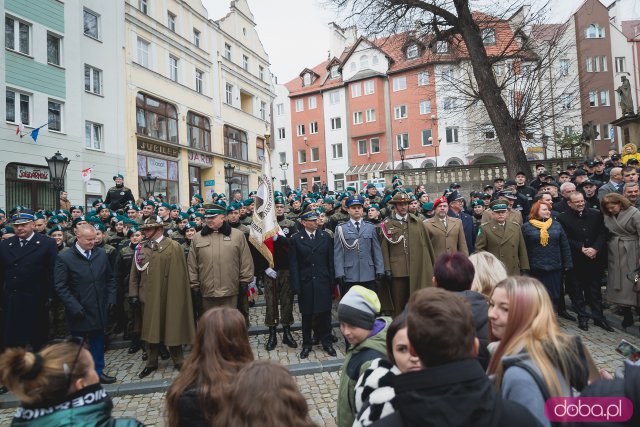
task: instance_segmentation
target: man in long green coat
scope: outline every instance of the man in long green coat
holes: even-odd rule
[[[146,240],[140,243],[136,249],[130,275],[129,293],[130,305],[142,304],[142,325],[141,338],[149,344],[147,365],[139,375],[140,379],[146,377],[158,368],[158,356],[160,343],[167,345],[176,369],[180,370],[183,360],[182,345],[192,343],[196,335],[192,315],[192,304],[188,273],[183,250],[177,242],[164,236],[164,223],[160,217],[150,217],[140,227]]]

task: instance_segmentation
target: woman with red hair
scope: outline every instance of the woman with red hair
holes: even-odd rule
[[[568,270],[573,266],[568,239],[561,225],[552,219],[550,203],[540,200],[533,204],[530,211],[529,221],[522,225],[522,232],[526,245],[530,268],[530,275],[536,278],[543,283],[549,294],[555,311],[557,314],[559,300],[563,297],[562,290],[562,276],[563,270]]]

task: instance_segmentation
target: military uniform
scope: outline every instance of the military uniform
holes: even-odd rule
[[[348,221],[350,218],[349,214],[341,208],[339,210],[335,211],[333,215],[329,219],[326,224],[325,228],[334,232],[337,225],[340,223]]]
[[[436,258],[443,254],[448,254],[456,252],[461,252],[469,256],[467,245],[461,220],[451,217],[446,217],[445,222],[437,217],[433,217],[423,222],[424,226],[428,233],[434,249],[434,255]]]
[[[491,253],[499,259],[504,264],[509,276],[520,275],[523,270],[529,270],[529,264],[525,241],[522,234],[520,225],[515,221],[511,221],[507,218],[504,225],[500,225],[494,220],[482,223],[479,229],[476,241],[476,251],[486,251]]]
[[[124,322],[124,335],[139,343],[142,320],[140,306],[130,306],[125,295],[129,293],[129,281],[134,254],[134,247],[128,244],[119,249],[116,261],[115,273],[117,288],[117,304],[116,308],[117,316],[117,322]]]
[[[135,199],[132,193],[131,189],[123,185],[119,187],[115,186],[111,187],[107,192],[104,203],[112,210],[115,211],[122,209],[130,202],[133,204],[135,203]]]
[[[302,210],[294,211],[296,210],[291,209],[290,211],[285,214],[285,218],[293,221],[297,221],[299,216],[302,212]]]

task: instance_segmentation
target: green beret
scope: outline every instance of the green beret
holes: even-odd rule
[[[374,204],[370,204],[367,210],[367,212],[372,209],[374,209],[380,211],[380,208],[378,204],[372,203]]]
[[[434,203],[432,202],[425,202],[421,207],[423,211],[432,211],[434,208]]]
[[[123,225],[132,226],[137,226],[138,224],[136,221],[129,218],[122,219]]]
[[[285,203],[284,198],[282,197],[275,197],[274,200],[274,204],[277,205],[284,205]]]
[[[52,233],[58,231],[64,233],[64,229],[60,225],[56,225],[52,227],[47,231],[47,235],[51,236]]]
[[[242,203],[237,202],[233,202],[229,204],[226,209],[226,213],[227,213],[239,210],[242,206]]]
[[[131,237],[134,233],[139,231],[139,228],[137,224],[136,225],[129,228],[127,232],[127,237]]]
[[[178,218],[181,220],[187,219],[189,218],[189,214],[186,212],[181,212],[178,214]]]
[[[170,210],[171,210],[171,205],[167,204],[169,203],[163,202],[157,205],[158,208],[162,207],[167,209]]]
[[[79,205],[72,205],[71,208],[72,212],[74,210],[79,210],[83,212],[84,212],[84,210],[83,206]]]
[[[132,204],[130,206],[129,204],[126,208],[127,211],[130,210],[140,211],[140,207],[136,206],[138,205]]]
[[[195,194],[194,193],[193,198],[195,198],[201,202],[199,203],[203,203],[204,201],[203,197],[199,194]]]
[[[196,223],[191,221],[186,224],[185,224],[184,228],[185,230],[190,229],[196,229],[197,227]]]
[[[123,175],[119,173],[120,174],[118,174],[114,176],[113,177],[114,182],[117,178],[119,178],[124,180],[124,176]]]
[[[248,206],[256,202],[255,201],[253,198],[248,198],[243,201],[244,206]]]
[[[96,222],[92,223],[92,225],[95,229],[104,233],[105,231],[106,233],[106,227],[104,223],[100,222]]]
[[[355,187],[347,187],[346,190],[347,192],[351,192],[356,193],[356,191]]]
[[[470,204],[473,206],[479,205],[480,206],[485,206],[485,204],[483,200],[479,199],[475,200]]]

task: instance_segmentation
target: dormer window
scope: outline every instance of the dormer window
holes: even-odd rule
[[[360,58],[360,67],[361,69],[365,69],[368,68],[369,65],[368,60],[368,56],[366,55],[362,55]]]
[[[482,35],[483,43],[485,46],[490,45],[495,45],[496,43],[496,34],[495,29],[491,28],[486,28],[482,30]]]
[[[312,77],[310,73],[305,73],[303,77],[303,86],[309,86],[311,85]]]
[[[414,59],[418,57],[419,53],[419,49],[417,44],[412,44],[407,47],[406,54],[407,59]]]
[[[335,65],[330,68],[330,76],[332,79],[335,78],[339,77],[339,72],[338,70],[339,66],[337,65]]]
[[[604,38],[605,36],[605,32],[604,28],[595,23],[593,23],[586,29],[585,34],[586,38]]]
[[[447,41],[443,40],[439,41],[437,41],[436,48],[436,53],[443,54],[449,53],[449,44]]]

